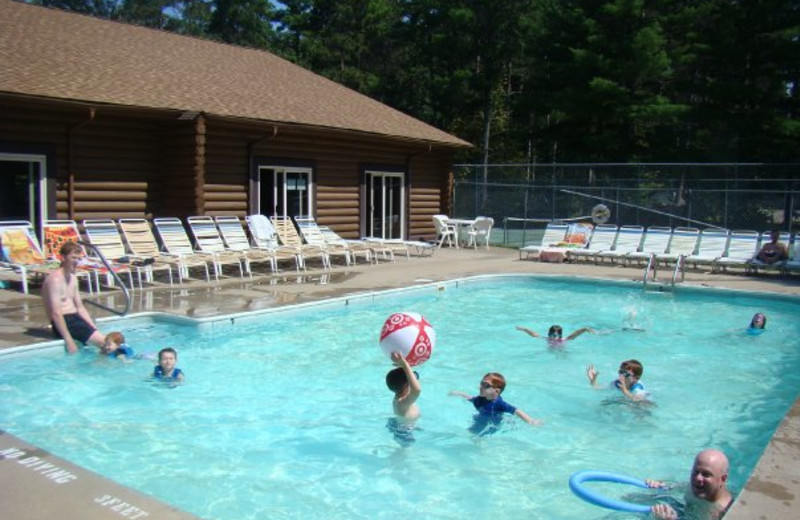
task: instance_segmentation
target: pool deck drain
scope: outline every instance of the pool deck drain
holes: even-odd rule
[[[640,281],[644,269],[605,265],[544,263],[519,259],[517,250],[499,248],[471,250],[443,248],[431,256],[374,265],[361,264],[355,267],[336,267],[329,273],[316,270],[305,273],[284,272],[277,276],[261,276],[250,281],[228,278],[217,284],[195,282],[171,288],[166,284],[133,293],[131,313],[158,311],[185,316],[206,317],[323,300],[335,297],[417,285],[479,275],[520,273],[587,277],[631,281]],[[59,458],[0,430],[0,513],[0,519],[19,520],[88,520],[135,518],[188,520],[196,517]],[[725,520],[796,520],[800,506],[800,399],[784,418]],[[36,286],[28,296],[8,289],[0,291],[0,349],[52,340]],[[800,298],[800,278],[782,278],[775,275],[754,276],[715,274],[704,271],[687,272],[685,285],[736,289],[788,295]],[[111,308],[123,307],[119,291],[93,297],[100,303]],[[90,313],[102,321],[111,314],[89,305]],[[85,300],[93,299],[83,294]]]

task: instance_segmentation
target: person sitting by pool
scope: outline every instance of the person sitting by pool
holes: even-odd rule
[[[683,517],[700,520],[719,520],[724,516],[733,503],[733,498],[726,486],[729,473],[729,463],[725,454],[719,450],[707,449],[698,453],[694,460],[690,476],[689,488],[685,493],[686,505]],[[661,520],[676,520],[679,516],[677,511],[672,506],[665,504],[657,504],[650,509],[654,517]],[[665,483],[657,480],[646,480],[647,486],[654,488],[667,487]]]
[[[388,372],[386,376],[386,386],[395,394],[392,403],[395,416],[387,422],[387,427],[401,446],[409,446],[415,442],[413,435],[414,425],[420,414],[416,401],[421,393],[421,386],[417,372],[413,371],[407,360],[398,352],[393,352],[391,356],[392,362],[396,367]]]
[[[788,257],[788,250],[785,244],[779,242],[780,234],[779,230],[773,230],[770,235],[771,241],[763,245],[761,249],[754,258],[756,260],[769,265],[777,263],[787,259]]]
[[[134,356],[134,352],[132,348],[128,346],[122,333],[117,331],[106,334],[103,346],[100,349],[101,353],[128,363]]]
[[[177,351],[169,346],[160,350],[158,354],[158,365],[154,367],[153,377],[158,380],[163,381],[183,381],[185,377],[183,371],[175,366],[177,361]]]
[[[752,317],[751,322],[747,330],[747,333],[752,334],[758,334],[762,333],[765,329],[767,321],[765,314],[759,312]]]
[[[594,330],[588,327],[584,327],[577,330],[565,338],[563,338],[563,330],[561,326],[557,325],[552,325],[548,331],[547,340],[550,346],[560,346],[586,332],[594,334]],[[539,338],[543,336],[530,329],[521,326],[517,326],[516,329],[526,333],[533,337]]]
[[[532,418],[520,409],[504,401],[500,395],[506,387],[506,380],[502,374],[492,372],[483,376],[479,386],[479,395],[474,396],[458,391],[450,391],[449,395],[462,397],[471,402],[478,412],[474,419],[473,425],[469,428],[470,432],[481,435],[487,435],[497,431],[504,413],[513,414],[532,425],[537,425],[542,422]]]
[[[648,396],[644,386],[639,380],[643,372],[643,367],[641,363],[634,359],[621,362],[618,372],[618,378],[610,383],[609,387],[620,390],[626,397],[632,400],[637,401],[643,400]],[[587,368],[587,377],[591,385],[596,388],[598,387],[597,382],[598,373],[590,363]]]
[[[93,345],[100,347],[104,344],[105,335],[99,331],[83,303],[79,293],[76,274],[79,262],[82,256],[81,246],[72,241],[68,241],[62,245],[59,251],[61,258],[60,267],[48,275],[42,286],[41,293],[46,314],[50,319],[53,333],[56,337],[64,340],[67,353],[78,352],[77,342],[87,345]]]

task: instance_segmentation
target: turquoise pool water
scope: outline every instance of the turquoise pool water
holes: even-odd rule
[[[682,290],[675,294],[645,294],[630,285],[527,277],[506,277],[451,283],[373,298],[357,298],[254,317],[239,316],[197,326],[135,317],[117,323],[138,353],[175,345],[188,382],[174,389],[147,381],[153,362],[116,363],[90,353],[66,357],[59,348],[23,355],[0,356],[0,428],[74,462],[207,519],[405,519],[412,515],[430,520],[475,517],[571,519],[630,518],[630,514],[612,513],[580,501],[567,488],[568,476],[581,469],[597,469],[671,480],[686,480],[693,455],[704,446],[725,449],[732,461],[731,487],[738,493],[784,414],[800,392],[798,302],[724,292]],[[398,309],[420,312],[436,327],[438,341],[430,361],[419,368],[423,390],[419,403],[422,414],[410,446],[400,446],[386,426],[391,414],[391,395],[382,381],[390,365],[376,344],[384,319]],[[479,438],[467,432],[474,411],[466,401],[446,395],[453,388],[474,394],[483,373],[501,371],[509,382],[503,398],[545,423],[537,428],[510,417],[497,434]],[[620,360],[639,358],[654,407],[625,404],[613,392],[592,390],[584,377],[586,364],[594,363],[604,384],[615,375]],[[521,324],[543,333],[555,322],[568,332],[591,325],[602,333],[582,336],[559,351],[514,329]],[[756,310],[768,314],[767,332],[758,337],[742,333]],[[620,496],[632,490],[600,484],[610,494]],[[621,331],[627,324],[642,327],[645,332]]]

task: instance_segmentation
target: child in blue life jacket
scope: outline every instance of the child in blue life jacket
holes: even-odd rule
[[[158,354],[158,365],[154,367],[153,376],[155,379],[163,381],[183,381],[185,377],[183,371],[175,366],[177,362],[177,351],[169,346],[160,350]]]

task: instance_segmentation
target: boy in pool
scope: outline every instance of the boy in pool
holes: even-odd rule
[[[415,403],[421,393],[421,387],[416,372],[412,371],[411,367],[405,358],[398,352],[391,353],[391,360],[396,367],[387,373],[386,378],[387,387],[395,394],[392,402],[394,412],[396,416],[403,419],[408,422],[412,422],[419,418],[419,409]]]
[[[106,334],[103,345],[100,349],[101,354],[105,354],[110,357],[114,357],[124,362],[130,362],[134,355],[133,349],[128,346],[122,333],[117,331]]]
[[[184,375],[183,371],[175,366],[177,361],[177,353],[175,349],[168,347],[160,350],[158,354],[158,365],[154,368],[153,377],[158,380],[165,381],[184,381]]]
[[[647,393],[644,386],[639,380],[643,372],[643,367],[641,363],[634,359],[621,362],[618,372],[618,378],[610,383],[609,387],[617,389],[621,391],[625,397],[634,401],[640,401],[646,399]],[[597,377],[599,373],[594,368],[590,363],[587,368],[587,377],[590,383],[593,387],[597,388]]]
[[[552,325],[548,331],[547,339],[549,346],[563,346],[566,342],[574,339],[586,332],[593,334],[596,332],[592,329],[586,326],[575,331],[566,338],[563,338],[563,330],[561,326],[557,325]],[[517,326],[516,329],[524,332],[533,337],[539,338],[543,336],[530,329],[521,326]]]
[[[414,425],[420,414],[416,401],[421,393],[421,387],[418,374],[412,370],[406,359],[398,352],[392,352],[391,357],[393,364],[397,366],[386,374],[386,385],[395,394],[392,403],[395,416],[388,421],[387,427],[399,445],[406,447],[412,445],[415,441],[413,434]]]
[[[450,391],[449,395],[462,397],[471,402],[478,412],[472,426],[468,430],[481,436],[496,432],[501,421],[504,413],[513,414],[532,425],[539,425],[541,422],[528,416],[524,411],[504,401],[501,396],[506,386],[506,381],[503,375],[498,373],[488,373],[482,377],[479,387],[479,395],[474,396],[458,391]]]

